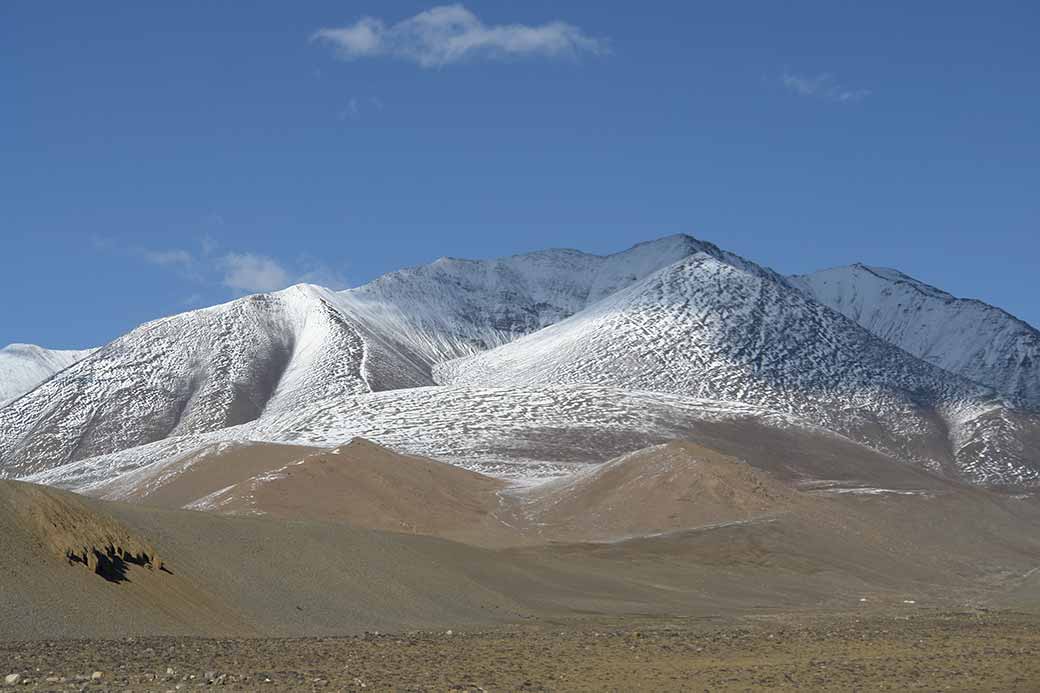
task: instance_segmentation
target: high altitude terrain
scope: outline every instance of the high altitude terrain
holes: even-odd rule
[[[552,250],[488,261],[448,259],[386,275],[367,285],[339,293],[306,284],[148,323],[90,354],[0,409],[0,474],[83,490],[148,465],[164,465],[221,442],[269,442],[327,447],[362,436],[402,451],[429,455],[502,476],[537,479],[726,423],[793,429],[815,437],[825,432],[943,476],[986,485],[1029,487],[1040,481],[1040,424],[1035,397],[1035,330],[996,309],[956,299],[888,272],[876,275],[927,299],[908,323],[903,300],[865,300],[866,288],[832,290],[834,272],[790,279],[690,236],[671,236],[604,257],[568,250]],[[982,331],[960,339],[945,326],[973,321],[980,310],[986,315]]]
[[[0,643],[0,658],[15,662],[26,683],[21,690],[78,690],[98,668],[103,678],[91,688],[164,692],[207,685],[245,693],[266,689],[307,693],[317,690],[500,691],[735,691],[957,690],[1034,693],[1040,674],[1040,631],[1037,619],[1014,613],[950,613],[907,608],[901,613],[858,612],[812,616],[787,613],[730,621],[695,619],[602,618],[571,624],[553,623],[446,632],[372,633],[352,638],[250,639],[143,638],[106,640]]]
[[[9,401],[31,390],[58,372],[89,356],[93,350],[52,350],[29,344],[12,344],[0,349],[0,406]]]
[[[926,361],[1034,405],[1040,403],[1040,331],[1000,309],[976,300],[960,299],[894,270],[858,264],[790,278],[791,282],[815,300],[841,313],[883,339]]]
[[[691,237],[674,235],[605,257],[559,249],[488,261],[442,259],[341,293],[305,284],[147,323],[95,351],[49,362],[0,411],[0,659],[28,690],[60,690],[87,684],[154,691],[213,682],[235,690],[402,687],[445,689],[706,688],[976,685],[1035,691],[1036,625],[1040,612],[1040,431],[1032,328],[993,307],[954,298],[888,270],[850,268],[790,279]],[[87,638],[24,648],[11,640]]]
[[[251,635],[311,635],[487,625],[590,614],[665,618],[747,613],[763,605],[791,610],[918,604],[944,608],[1037,606],[1028,599],[1040,559],[1040,507],[1033,496],[1004,495],[941,479],[881,457],[862,457],[863,473],[889,482],[884,488],[840,478],[806,484],[791,465],[763,450],[743,461],[703,444],[676,442],[651,447],[548,483],[520,488],[431,459],[403,456],[363,440],[330,451],[256,444],[249,449],[226,447],[172,475],[140,476],[135,484],[96,490],[135,502],[113,503],[22,482],[0,481],[0,546],[6,561],[0,580],[0,638],[109,637],[140,634]]]

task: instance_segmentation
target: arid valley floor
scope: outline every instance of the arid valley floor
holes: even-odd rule
[[[459,631],[375,633],[349,638],[261,639],[132,638],[112,640],[0,643],[0,658],[25,675],[20,690],[174,691],[208,689],[242,691],[629,691],[688,690],[692,691],[809,690],[1035,691],[1040,677],[1040,618],[1014,613],[910,609],[891,611],[866,609],[862,612],[807,614],[765,613],[733,620],[629,619],[614,621],[586,617],[528,625]]]
[[[142,478],[134,503],[104,501],[19,482],[0,482],[0,547],[5,555],[0,596],[0,673],[23,690],[185,690],[217,685],[232,690],[1038,690],[1040,679],[1040,504],[1033,495],[987,492],[873,460],[886,488],[864,487],[839,478],[808,485],[697,444],[679,442],[649,448],[557,482],[521,488],[424,458],[404,456],[361,439],[332,450],[266,445],[231,447],[163,479]]]

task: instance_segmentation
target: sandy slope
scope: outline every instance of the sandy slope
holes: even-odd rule
[[[0,487],[0,552],[4,558],[0,572],[0,636],[6,638],[71,637],[82,635],[117,637],[130,632],[194,633],[232,631],[247,634],[255,631],[222,603],[179,574],[160,570],[153,543],[117,520],[91,500],[60,491],[14,482],[1,482]],[[144,553],[155,559],[142,565],[116,559],[121,551],[136,555]],[[97,574],[98,556],[109,556],[116,569]],[[96,560],[85,563],[68,559],[69,550],[82,551]]]
[[[357,527],[437,536],[485,546],[501,546],[563,541],[611,540],[784,513],[818,501],[795,491],[772,475],[714,450],[690,443],[663,444],[632,453],[564,479],[531,487],[509,487],[506,482],[426,458],[403,455],[360,438],[330,450],[260,443],[226,446],[186,457],[176,469],[163,466],[133,474],[131,486],[124,477],[92,491],[97,495],[164,507],[212,511],[232,515],[258,515],[293,520],[345,522]]]
[[[962,488],[837,437],[761,426],[753,422],[719,422],[703,425],[698,438],[703,443],[675,442],[648,447],[551,482],[520,487],[428,458],[401,454],[360,438],[331,450],[259,442],[207,446],[170,462],[151,465],[91,489],[91,495],[173,509],[184,508],[238,515],[265,515],[285,519],[344,522],[361,527],[439,536],[489,546],[559,541],[610,540],[809,509],[825,503],[816,496],[796,493],[795,488],[868,488],[937,492]]]
[[[656,446],[620,457],[581,473],[515,494],[534,533],[558,540],[583,541],[606,541],[734,522],[742,522],[789,513],[814,502],[770,475],[740,461],[693,443],[679,442]]]
[[[5,558],[0,576],[0,638],[79,637],[114,637],[143,633],[268,635],[342,632],[512,620],[525,614],[516,600],[503,593],[517,571],[507,560],[500,565],[489,552],[439,540],[355,530],[338,524],[316,524],[240,518],[101,503],[62,492],[5,481],[0,486],[0,544]],[[116,528],[119,533],[158,548],[164,570],[128,563],[119,581],[107,579],[48,545],[48,534],[21,521],[27,494],[63,509],[65,532],[91,537],[99,526]]]
[[[147,468],[92,489],[92,495],[170,509],[186,509],[212,511],[230,515],[252,515],[294,520],[345,522],[357,527],[452,538],[480,544],[499,543],[511,532],[495,515],[502,502],[497,493],[506,487],[506,482],[427,458],[400,454],[359,437],[347,444],[331,449],[263,443],[248,443],[208,447],[182,458],[177,465]]]
[[[41,533],[23,528],[9,498],[20,493],[15,481],[0,484],[5,503],[0,504],[0,541],[5,559],[0,579],[0,638],[17,639],[49,637],[119,637],[134,634],[268,635],[314,635],[515,622],[532,617],[573,616],[579,613],[689,615],[739,610],[746,595],[794,608],[826,598],[848,603],[852,597],[832,579],[817,580],[799,570],[781,569],[766,586],[754,569],[744,578],[727,577],[729,595],[705,592],[706,577],[715,572],[711,565],[666,561],[667,568],[658,577],[651,566],[659,562],[656,546],[629,567],[632,556],[643,551],[636,545],[627,544],[622,561],[578,546],[567,558],[538,549],[491,551],[433,538],[360,530],[334,523],[289,522],[264,518],[236,518],[198,512],[174,511],[85,500],[57,491],[38,492],[70,509],[68,531],[91,533],[96,525],[114,523],[121,533],[156,547],[165,571],[129,563],[116,583],[48,548]]]
[[[242,517],[107,502],[14,482],[0,482],[0,638],[91,637],[165,633],[213,635],[313,635],[451,627],[595,615],[695,616],[779,609],[849,608],[859,605],[993,605],[1035,603],[1035,569],[1040,563],[1040,503],[1030,496],[1006,496],[942,481],[892,488],[840,482],[807,486],[700,445],[675,442],[628,455],[574,479],[525,490],[501,489],[500,482],[430,460],[402,456],[360,440],[335,451],[260,449],[252,467],[241,449],[230,459],[241,484],[270,475],[269,489],[226,496],[224,509],[269,513],[273,517]],[[152,497],[174,504],[227,479],[217,456],[199,461],[169,487],[149,486]],[[96,573],[97,563],[68,560],[71,552],[121,558],[118,579]],[[363,529],[363,524],[404,528],[409,534]],[[410,532],[440,534],[466,540],[468,544]],[[280,464],[278,475],[261,469]]]

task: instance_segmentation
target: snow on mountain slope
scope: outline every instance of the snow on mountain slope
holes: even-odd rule
[[[789,281],[815,300],[841,313],[883,339],[918,357],[947,370],[984,384],[1040,409],[1040,331],[999,309],[977,300],[960,299],[894,270],[856,264],[793,277]]]
[[[29,344],[12,344],[0,350],[0,406],[27,392],[54,375],[90,355],[95,350],[52,350]]]
[[[1007,408],[991,391],[934,367],[874,337],[848,319],[805,296],[780,275],[689,236],[671,236],[604,257],[568,250],[552,250],[487,261],[443,259],[426,266],[392,273],[362,287],[338,293],[303,285],[147,323],[0,409],[0,477],[28,476],[76,487],[99,474],[123,473],[210,443],[244,439],[333,445],[359,435],[398,449],[510,474],[554,473],[573,461],[600,461],[632,449],[630,440],[652,445],[690,432],[688,425],[671,425],[676,411],[745,407],[823,426],[888,453],[987,483],[1026,483],[1036,479],[1036,415]],[[432,388],[434,376],[461,387]],[[545,393],[560,385],[573,388],[567,396]],[[620,412],[612,409],[611,398],[627,403]],[[591,384],[597,395],[573,394]],[[485,428],[482,415],[497,422]]]
[[[248,297],[224,305],[162,319],[136,329],[100,351],[89,363],[71,370],[0,413],[0,476],[13,476],[186,433],[209,431],[251,421],[259,416],[330,396],[431,385],[430,368],[435,362],[503,342],[564,317],[596,299],[690,253],[702,251],[748,268],[751,263],[684,235],[643,243],[623,253],[602,257],[566,250],[553,250],[488,261],[442,260],[427,266],[391,274],[363,287],[337,294],[317,287],[299,286],[274,294]]]
[[[365,330],[333,306],[333,292],[303,284],[274,294],[262,294],[144,324],[0,410],[0,476],[17,476],[78,459],[137,446],[170,436],[211,431],[251,421],[265,412],[287,411],[319,399],[429,383],[406,363],[397,365],[394,352],[383,349],[377,339],[365,339]]]
[[[465,260],[444,257],[431,264],[391,273],[364,286],[339,293],[338,300],[343,309],[384,334],[386,341],[398,341],[401,353],[408,353],[428,368],[436,363],[492,348],[556,322],[684,257],[700,252],[746,270],[783,280],[778,275],[707,243],[685,235],[675,235],[639,244],[628,250],[607,256],[592,255],[574,250],[556,249],[491,260]]]
[[[776,448],[786,436],[809,449],[827,447],[832,458],[861,459],[869,452],[842,437],[788,415],[737,402],[722,402],[596,386],[556,386],[531,388],[426,387],[333,398],[273,414],[247,424],[208,433],[172,437],[146,445],[49,468],[27,478],[36,482],[84,491],[98,485],[132,488],[178,473],[209,450],[244,441],[279,442],[327,448],[361,437],[402,452],[432,457],[476,471],[513,478],[532,479],[553,476],[651,445],[688,437],[759,442],[765,434]]]
[[[780,281],[736,267],[702,253],[680,261],[608,297],[568,319],[493,350],[439,365],[434,372],[437,382],[454,385],[523,387],[568,384],[593,384],[742,402],[795,415],[891,454],[920,462],[932,469],[981,481],[1025,482],[1040,477],[1040,454],[1022,442],[1037,428],[1036,418],[1008,410],[993,391],[927,364],[886,343]]]

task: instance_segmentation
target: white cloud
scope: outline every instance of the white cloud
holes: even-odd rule
[[[204,281],[205,268],[200,264],[194,254],[184,249],[172,249],[160,250],[137,248],[132,251],[149,263],[170,269],[186,280],[197,283]]]
[[[284,288],[290,284],[290,275],[278,262],[271,258],[250,253],[229,253],[223,257],[221,263],[225,270],[223,281],[224,285],[235,290],[247,292],[261,292],[272,291]]]
[[[857,102],[863,100],[872,94],[871,90],[863,89],[856,90],[839,90],[831,95],[834,99],[840,102]]]
[[[801,96],[821,98],[827,100],[842,103],[849,103],[862,101],[873,93],[868,89],[850,89],[838,83],[833,74],[825,73],[813,76],[792,73],[785,69],[781,79],[783,86],[793,93]]]
[[[220,288],[231,289],[233,295],[274,291],[299,283],[312,283],[336,290],[341,290],[349,286],[346,276],[335,264],[329,264],[328,259],[302,254],[293,259],[278,259],[258,253],[222,248],[222,243],[208,235],[199,238],[200,250],[195,252],[182,248],[159,249],[129,245],[114,237],[92,235],[89,240],[98,251],[123,257],[138,265],[142,262],[160,267],[167,273],[184,281],[186,296],[177,300],[185,307],[196,307],[225,293]]]
[[[439,67],[478,57],[493,58],[537,56],[550,58],[572,56],[582,52],[597,54],[607,53],[609,48],[606,40],[589,36],[576,26],[560,21],[554,21],[540,25],[486,25],[472,12],[460,4],[438,6],[391,25],[378,18],[364,17],[347,27],[319,29],[311,39],[332,45],[340,58],[347,60],[386,56],[412,61],[423,67]]]
[[[181,266],[186,267],[190,265],[194,262],[194,258],[188,251],[179,249],[174,249],[170,250],[147,250],[141,251],[145,260],[151,263],[163,266]]]
[[[357,120],[360,116],[360,104],[357,98],[352,97],[345,108],[340,111],[336,116],[341,120]]]
[[[385,106],[382,100],[377,97],[360,98],[358,97],[351,97],[347,102],[344,108],[337,112],[337,118],[341,121],[357,121],[366,115],[370,115],[384,110]]]

